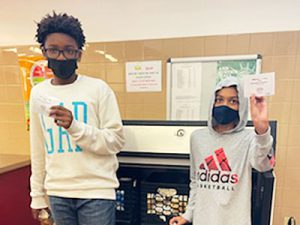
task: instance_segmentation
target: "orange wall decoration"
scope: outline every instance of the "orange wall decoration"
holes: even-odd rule
[[[22,78],[23,90],[22,89],[24,101],[25,113],[26,125],[28,131],[30,126],[29,106],[30,92],[33,86],[46,79],[53,77],[53,74],[51,70],[47,66],[47,62],[43,57],[39,56],[22,56],[18,58],[18,59],[20,67],[20,73]]]

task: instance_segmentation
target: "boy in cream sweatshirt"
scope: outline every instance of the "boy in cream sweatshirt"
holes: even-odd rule
[[[39,213],[42,209],[50,210],[57,225],[115,225],[115,190],[119,185],[116,175],[118,164],[116,155],[124,145],[124,139],[121,120],[117,103],[114,93],[104,81],[82,75],[76,73],[78,59],[80,60],[85,39],[80,22],[75,18],[66,14],[57,14],[53,11],[53,15],[47,15],[39,22],[36,36],[44,55],[48,61],[48,66],[54,72],[54,78],[46,80],[33,87],[30,99],[30,132],[32,173],[31,178],[31,206],[34,217],[37,218]],[[45,197],[49,196],[50,207]]]

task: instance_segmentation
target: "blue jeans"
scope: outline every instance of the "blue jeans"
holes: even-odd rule
[[[115,200],[93,199],[86,199],[68,198],[49,196],[49,200],[52,214],[56,225],[115,225]]]

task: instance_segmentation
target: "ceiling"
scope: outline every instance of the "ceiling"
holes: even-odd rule
[[[250,1],[246,0],[234,0],[230,1],[220,0],[153,0],[149,1],[145,0],[55,0],[48,1],[42,0],[13,1],[11,0],[0,0],[1,5],[0,10],[0,46],[7,46],[12,45],[35,44],[34,38],[36,27],[35,21],[39,21],[44,15],[54,10],[58,12],[66,12],[80,19],[88,42],[101,41],[131,40],[192,36],[245,33],[250,32],[284,31],[291,30],[300,30],[300,13],[298,12],[300,7],[300,1],[296,0],[254,0]]]

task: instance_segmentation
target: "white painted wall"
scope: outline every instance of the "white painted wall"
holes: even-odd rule
[[[88,42],[147,39],[178,37],[245,33],[300,30],[300,0],[46,0],[28,0],[24,1],[10,0],[0,0],[0,45],[11,45],[34,44],[35,40],[34,38],[36,27],[34,21],[39,21],[45,14],[54,10],[58,12],[67,12],[79,18],[82,22],[83,26]]]

